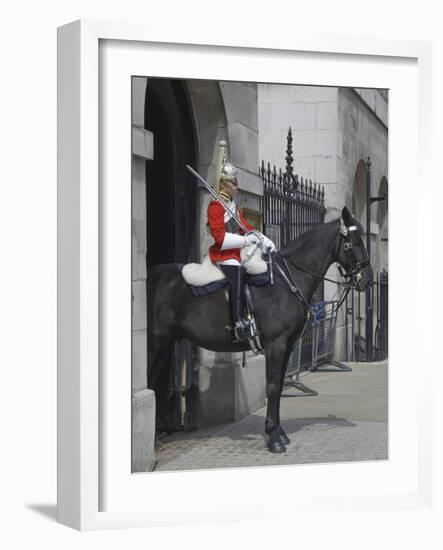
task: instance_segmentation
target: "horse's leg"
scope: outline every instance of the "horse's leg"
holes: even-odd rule
[[[279,413],[281,389],[282,389],[282,371],[284,371],[286,366],[285,360],[286,350],[286,339],[281,338],[265,344],[266,372],[267,411],[265,426],[265,431],[268,436],[268,447],[271,452],[278,453],[286,452],[286,448],[280,436]]]
[[[280,375],[280,386],[279,395],[281,396],[283,390],[285,377],[288,361],[290,357],[292,349],[289,346],[286,350]],[[280,421],[280,405],[277,411],[278,433],[283,444],[287,446],[290,442],[290,439],[282,427]]]

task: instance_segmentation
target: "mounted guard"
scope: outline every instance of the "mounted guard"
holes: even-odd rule
[[[244,316],[244,287],[246,271],[241,262],[240,249],[251,246],[261,246],[263,250],[276,250],[273,242],[263,235],[256,231],[254,227],[247,223],[235,202],[234,198],[238,191],[237,170],[232,164],[225,162],[221,170],[219,185],[219,200],[215,199],[210,202],[207,212],[209,229],[215,241],[209,250],[210,259],[220,267],[229,282],[230,287],[229,298],[233,336],[233,340],[238,341],[259,336],[255,323]],[[240,225],[236,218],[242,223]]]
[[[247,223],[241,211],[237,206],[234,199],[238,191],[237,171],[234,165],[224,160],[220,171],[218,195],[189,165],[190,170],[200,180],[211,193],[214,198],[209,204],[207,212],[208,226],[215,243],[209,249],[210,260],[222,270],[229,284],[229,298],[230,314],[232,338],[235,343],[248,339],[254,339],[260,336],[259,332],[253,319],[249,316],[244,316],[244,291],[246,271],[242,264],[245,260],[249,259],[258,246],[262,252],[275,252],[275,243]],[[247,254],[241,254],[241,249],[247,249]]]

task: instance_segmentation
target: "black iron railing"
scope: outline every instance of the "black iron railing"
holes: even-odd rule
[[[323,223],[326,211],[324,203],[325,192],[323,187],[293,173],[293,153],[292,144],[293,140],[291,128],[289,128],[287,139],[286,161],[285,172],[281,168],[277,169],[275,165],[271,168],[270,164],[263,161],[259,171],[264,187],[262,210],[265,233],[269,233],[270,238],[275,237],[277,247],[282,247],[319,223]]]
[[[389,285],[388,272],[384,270],[376,276],[368,293],[362,293],[352,290],[348,296],[345,304],[346,310],[345,335],[346,361],[379,361],[387,358],[389,350],[388,327],[388,319],[389,315],[388,304]],[[366,311],[365,302],[369,296],[372,306],[371,310],[373,317],[371,324],[374,328],[371,334],[371,355],[368,359]]]
[[[271,238],[279,249],[315,226],[324,222],[326,210],[324,201],[325,197],[324,187],[294,173],[293,140],[291,127],[287,136],[286,163],[284,171],[262,161],[259,171],[263,184],[262,210],[263,214],[264,233]],[[312,329],[308,327],[303,338],[300,361],[303,370],[311,366],[312,356],[311,352],[313,339]],[[324,286],[322,282],[313,297],[313,302],[324,301]]]

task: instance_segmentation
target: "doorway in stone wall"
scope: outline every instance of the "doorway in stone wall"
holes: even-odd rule
[[[145,102],[145,128],[154,134],[154,159],[146,162],[147,268],[160,264],[176,262],[185,263],[197,260],[197,188],[192,176],[186,168],[186,164],[196,166],[197,156],[196,135],[192,110],[186,86],[183,81],[163,78],[148,78]],[[170,432],[196,425],[197,407],[194,389],[197,383],[196,376],[196,347],[185,341],[177,344],[171,351],[168,361],[170,368],[163,370],[155,386],[157,418],[157,430]]]

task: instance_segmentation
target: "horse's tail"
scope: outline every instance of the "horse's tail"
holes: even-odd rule
[[[161,287],[163,278],[162,273],[165,266],[158,265],[149,268],[147,271],[146,284],[147,331],[148,379],[149,381],[149,371],[153,368],[156,346],[156,337],[155,335],[159,328],[159,319],[157,314],[155,313],[159,311],[158,299],[161,294]]]
[[[147,271],[147,277],[146,284],[148,336],[153,331],[154,321],[158,322],[158,318],[154,318],[155,312],[159,313],[164,305],[156,307],[161,295],[162,300],[167,292],[160,292],[164,289],[173,281],[177,278],[182,278],[181,271],[182,264],[160,264],[150,267]]]
[[[181,275],[175,264],[162,264],[150,268],[147,273],[146,289],[147,303],[147,371],[148,387],[155,390],[158,398],[162,394],[164,399],[168,400],[169,376],[170,370],[173,363],[172,357],[173,349],[172,345],[175,339],[173,331],[174,319],[174,297],[176,293],[177,284]],[[163,424],[168,425],[166,419]]]
[[[148,338],[152,332],[154,324],[153,323],[155,304],[155,299],[161,280],[161,278],[159,266],[154,266],[147,269],[146,288],[147,310],[147,326]]]

